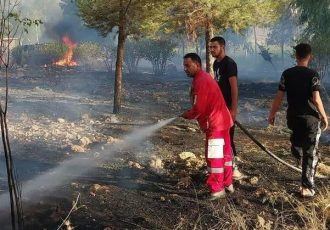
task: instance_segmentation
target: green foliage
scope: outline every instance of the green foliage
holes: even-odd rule
[[[137,1],[131,0],[96,0],[92,2],[89,0],[76,0],[76,3],[79,10],[79,14],[84,21],[86,26],[96,29],[101,35],[105,36],[120,24],[120,19],[119,14],[123,9],[125,12],[125,18],[127,27],[125,33],[126,36],[131,35],[138,36],[156,33],[164,19],[164,15],[166,15],[166,5],[167,7],[170,1],[164,1],[142,0]]]
[[[300,17],[299,19],[301,24],[303,24],[303,32],[299,39],[300,42],[307,42],[311,44],[313,49],[314,59],[313,63],[317,69],[320,73],[322,77],[325,75],[328,70],[328,67],[330,63],[330,45],[329,41],[330,33],[330,4],[328,0],[318,0],[316,5],[314,1],[304,0],[294,0],[295,6],[298,10]]]
[[[125,46],[125,56],[124,58],[125,66],[127,69],[129,73],[133,73],[137,72],[137,68],[140,60],[143,56],[142,50],[141,47],[141,42],[138,41],[134,39],[128,39]]]
[[[280,18],[272,29],[267,40],[267,43],[273,45],[277,45],[293,43],[294,35],[297,34],[297,18],[292,8],[290,7],[286,7]]]
[[[99,65],[99,63],[103,61],[104,57],[101,47],[96,43],[90,42],[83,42],[76,47],[74,51],[74,57],[78,64],[87,67],[93,67]]]
[[[173,6],[172,11],[173,23],[169,23],[169,30],[176,31],[186,31],[190,36],[191,38],[195,39],[199,28],[204,28],[207,22],[212,24],[215,30],[219,31],[223,31],[227,29],[231,29],[236,32],[238,32],[252,25],[265,25],[272,21],[276,20],[278,17],[278,13],[284,5],[285,0],[229,0],[225,1],[213,0],[198,0],[188,1],[184,4],[178,0],[176,4]]]
[[[40,65],[51,64],[56,61],[61,57],[63,56],[67,48],[64,44],[60,43],[46,43],[48,44],[32,45],[27,45],[15,47],[12,51],[12,56],[14,63],[18,64],[19,65]]]
[[[167,62],[175,55],[175,49],[176,45],[173,41],[169,40],[155,39],[147,39],[142,41],[141,40],[140,51],[142,54],[143,58],[144,58],[152,63],[153,69],[154,74],[157,75],[163,76],[165,74]]]

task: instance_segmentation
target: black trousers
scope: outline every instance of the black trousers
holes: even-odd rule
[[[237,156],[236,148],[235,146],[234,139],[235,125],[236,127],[235,123],[230,129],[230,133],[231,147],[232,149],[233,157]]]
[[[316,168],[319,160],[318,149],[319,140],[321,133],[320,124],[320,120],[314,116],[308,115],[300,115],[298,116],[287,116],[287,122],[288,128],[292,130],[292,133],[290,138],[291,144],[291,152],[298,160],[302,160],[302,186],[308,188],[314,188],[314,177],[316,172]]]

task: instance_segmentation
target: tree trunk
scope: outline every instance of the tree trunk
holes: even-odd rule
[[[198,36],[195,41],[195,46],[196,52],[199,56],[200,54],[199,44],[198,41]]]
[[[284,67],[284,43],[282,40],[281,45],[281,54],[282,68]]]
[[[207,20],[206,25],[205,32],[205,36],[206,54],[206,70],[208,73],[212,73],[212,58],[209,47],[209,43],[211,39],[214,35],[213,34],[213,26],[210,20]]]
[[[122,99],[122,71],[124,56],[124,49],[126,36],[125,33],[126,22],[125,7],[124,9],[123,1],[121,1],[120,21],[119,25],[118,38],[117,53],[116,62],[115,77],[114,100],[113,113],[116,114],[120,112],[121,105]]]
[[[255,45],[254,43],[254,50],[256,56],[257,53],[257,39],[256,28],[257,27],[253,26],[254,36],[254,41]]]

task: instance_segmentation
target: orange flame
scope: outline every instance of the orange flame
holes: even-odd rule
[[[54,63],[55,65],[64,66],[76,66],[78,65],[76,61],[73,60],[73,49],[78,45],[72,41],[68,36],[65,36],[61,39],[68,48],[63,57],[64,58],[62,58]]]

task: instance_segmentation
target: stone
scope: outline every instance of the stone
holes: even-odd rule
[[[60,123],[64,123],[65,121],[66,120],[62,118],[58,118],[57,121]]]
[[[162,169],[163,168],[162,161],[160,158],[153,158],[152,160],[151,158],[150,165],[149,163],[150,167],[158,169]]]
[[[183,160],[185,160],[189,158],[196,158],[195,154],[191,152],[183,152],[179,154],[179,157]]]
[[[255,176],[250,179],[250,184],[254,185],[258,184],[258,179],[259,181],[258,177]]]
[[[81,152],[82,153],[86,151],[85,148],[82,147],[77,145],[72,145],[71,148],[72,151],[77,152]]]
[[[129,161],[128,164],[129,166],[135,168],[142,169],[145,167],[142,167],[139,163],[131,161]]]
[[[80,146],[84,147],[91,143],[92,143],[90,139],[87,137],[83,137],[79,140]]]

